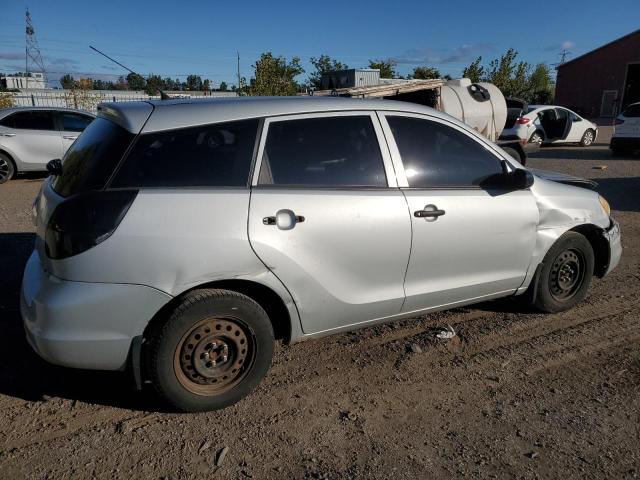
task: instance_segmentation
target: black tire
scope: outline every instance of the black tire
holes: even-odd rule
[[[584,133],[579,143],[580,147],[587,147],[591,145],[592,145],[595,140],[595,131],[592,129],[587,129]]]
[[[552,313],[564,311],[570,309],[585,298],[592,278],[594,267],[594,253],[591,245],[584,235],[574,232],[567,232],[559,238],[545,255],[542,267],[539,272],[536,284],[535,299],[532,306],[543,312]]]
[[[274,335],[271,322],[262,307],[250,298],[236,292],[225,290],[204,289],[189,292],[171,313],[168,319],[154,328],[150,333],[145,351],[147,359],[147,375],[162,398],[177,410],[188,412],[215,410],[234,404],[250,393],[261,381],[269,369],[273,355]]]
[[[618,147],[612,147],[611,150],[612,156],[619,157],[617,156],[622,156],[630,154],[631,152],[625,149]]]
[[[16,171],[15,166],[12,159],[5,154],[0,152],[0,184],[4,183],[11,179],[15,176]]]
[[[544,142],[544,134],[539,130],[537,130],[533,132],[533,133],[530,137],[528,143],[536,143],[540,145]],[[539,140],[535,139],[539,137]]]

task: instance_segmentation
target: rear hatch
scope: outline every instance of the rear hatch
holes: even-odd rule
[[[52,223],[65,223],[67,229],[81,228],[74,224],[74,215],[80,221],[83,216],[85,222],[88,217],[97,218],[105,208],[104,197],[97,202],[96,198],[105,196],[104,189],[127,150],[153,110],[152,104],[140,102],[147,106],[145,118],[135,126],[127,122],[119,109],[115,109],[99,111],[99,115],[82,133],[69,149],[62,160],[62,172],[46,179],[35,203],[36,225],[36,247],[44,269],[56,275],[61,276],[56,266],[59,262],[51,258],[65,258],[59,253],[60,247],[67,247],[68,239],[58,238],[58,247],[52,244]],[[86,210],[90,203],[92,211]],[[109,200],[107,210],[113,202]]]
[[[504,129],[511,129],[515,124],[517,119],[522,116],[526,114],[528,107],[527,102],[521,99],[513,98],[506,98],[507,108],[507,117]]]

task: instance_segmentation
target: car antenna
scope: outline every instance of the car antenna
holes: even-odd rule
[[[133,74],[139,77],[144,79],[144,77],[136,72],[127,67],[121,63],[102,52],[96,48],[90,45],[89,47],[96,52],[110,60],[123,68]],[[172,98],[162,90],[158,88],[159,93],[160,91],[160,96],[162,100],[167,100]]]

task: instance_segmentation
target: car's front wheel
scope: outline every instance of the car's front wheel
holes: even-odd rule
[[[12,160],[6,155],[0,152],[0,184],[4,183],[11,179],[15,174],[15,167]]]
[[[535,299],[533,305],[538,309],[545,312],[552,313],[568,310],[584,299],[590,284],[594,268],[594,253],[591,245],[584,235],[574,232],[567,232],[558,239],[545,255],[536,285]]]
[[[266,313],[261,306],[247,296],[232,291],[208,289],[194,291],[187,294],[165,322],[155,327],[149,335],[147,361],[148,375],[160,395],[175,408],[182,411],[203,411],[219,409],[235,403],[247,395],[258,385],[269,369],[272,360],[274,337],[272,325]]]

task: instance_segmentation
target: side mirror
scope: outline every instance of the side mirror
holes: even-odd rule
[[[508,177],[507,184],[510,187],[514,190],[522,190],[531,187],[534,183],[535,178],[533,174],[527,170],[518,168],[504,175]]]
[[[55,176],[62,174],[62,163],[60,159],[53,159],[48,162],[46,166],[47,171],[52,175],[57,175]]]

